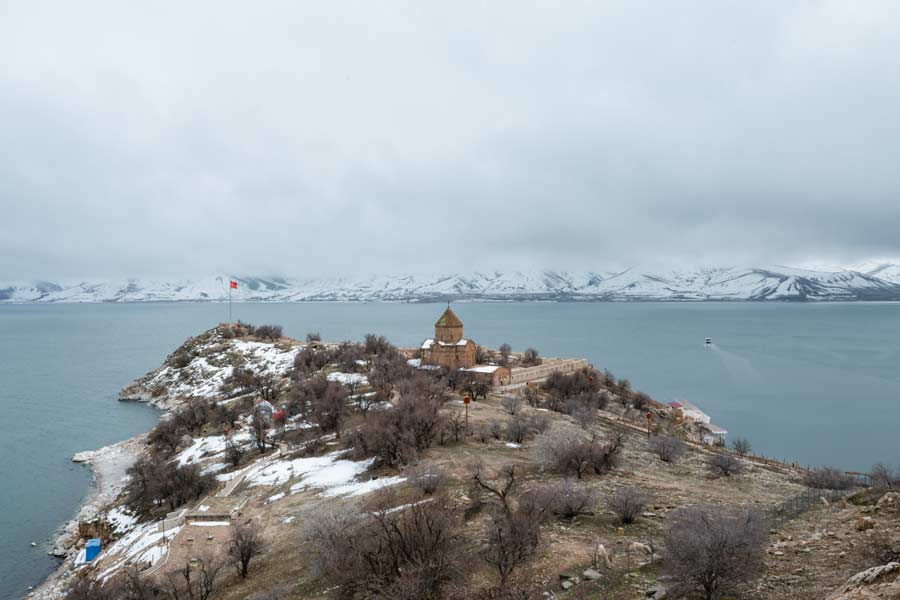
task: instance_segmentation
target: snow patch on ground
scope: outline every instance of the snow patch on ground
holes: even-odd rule
[[[113,526],[116,532],[122,534],[127,532],[134,528],[137,522],[137,517],[128,513],[126,508],[121,506],[114,508],[107,513],[106,518]]]
[[[353,373],[333,372],[327,375],[327,380],[329,381],[338,382],[347,385],[366,385],[369,383],[366,375]]]
[[[406,478],[396,477],[387,477],[365,481],[355,480],[370,468],[374,460],[353,461],[340,458],[347,453],[344,449],[321,456],[292,459],[268,459],[247,467],[244,481],[251,486],[278,486],[299,478],[288,490],[292,494],[308,489],[320,489],[323,496],[349,495],[354,496],[368,493],[381,488],[403,482]],[[275,494],[268,499],[273,502],[281,499],[284,494]],[[223,481],[225,476],[219,476]]]

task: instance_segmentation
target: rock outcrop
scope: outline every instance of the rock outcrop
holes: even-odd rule
[[[887,564],[871,568],[856,574],[847,581],[845,585],[830,595],[827,600],[889,600],[900,599],[900,563],[892,562]]]

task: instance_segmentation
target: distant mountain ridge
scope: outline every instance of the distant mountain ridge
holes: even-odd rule
[[[280,302],[329,301],[431,302],[457,300],[522,301],[761,301],[766,300],[799,301],[900,300],[900,266],[892,263],[866,263],[858,269],[814,270],[785,267],[710,268],[659,272],[631,269],[619,272],[501,271],[428,275],[374,276],[358,278],[308,278],[216,276],[186,280],[134,279],[69,282],[38,281],[23,283],[0,284],[0,303],[48,302],[52,303],[75,302],[221,301],[228,299],[228,278],[239,281],[239,287],[233,294],[234,301],[276,301]]]

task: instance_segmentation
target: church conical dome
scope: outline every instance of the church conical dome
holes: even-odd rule
[[[461,321],[448,305],[448,307],[436,322],[434,327],[463,327],[463,323]]]

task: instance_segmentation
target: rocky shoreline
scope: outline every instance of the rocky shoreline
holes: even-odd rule
[[[59,600],[63,598],[70,582],[77,569],[76,559],[81,549],[78,545],[78,523],[91,521],[107,508],[124,488],[127,470],[145,450],[147,434],[142,434],[96,450],[79,452],[72,457],[72,461],[90,466],[93,477],[93,490],[75,516],[62,529],[49,553],[61,559],[61,563],[44,581],[25,596],[26,600]]]

